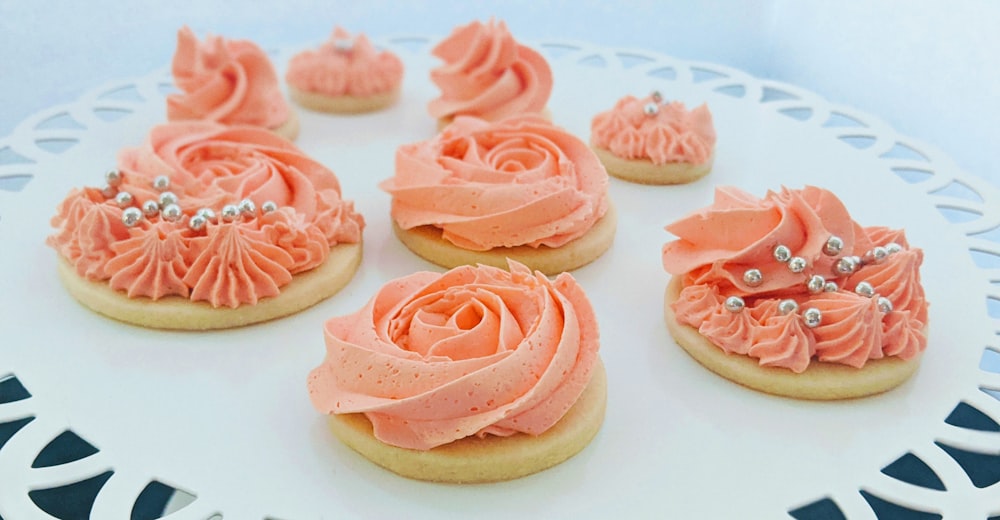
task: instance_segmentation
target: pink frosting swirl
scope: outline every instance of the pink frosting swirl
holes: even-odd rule
[[[168,95],[167,100],[167,116],[169,121],[188,120],[208,120],[232,125],[243,124],[276,129],[290,118],[290,109],[281,92],[277,76],[266,54],[253,42],[246,40],[228,40],[218,36],[208,36],[202,44],[187,26],[178,31],[178,42],[172,65],[174,81],[182,93]]]
[[[493,124],[476,118],[460,117],[432,140],[401,146],[396,152],[396,175],[379,186],[392,195],[392,216],[400,227],[407,229],[431,224],[441,229],[446,240],[466,249],[480,250],[521,245],[558,247],[586,233],[607,211],[607,173],[587,145],[572,135],[537,116],[517,116]]]
[[[93,280],[108,280],[112,287],[135,297],[161,298],[172,294],[207,301],[216,307],[256,303],[261,297],[274,296],[294,275],[322,265],[334,245],[360,242],[365,221],[341,195],[337,176],[286,140],[257,127],[230,127],[208,122],[176,122],[152,128],[144,146],[123,150],[118,157],[122,182],[113,191],[130,193],[134,209],[162,194],[154,185],[155,178],[165,176],[183,214],[174,222],[156,215],[143,219],[130,229],[122,222],[123,209],[97,189],[74,190],[60,206],[51,224],[58,229],[47,242],[74,265],[79,274]],[[247,199],[258,208],[271,201],[279,209],[268,212],[255,210],[226,222],[220,217],[224,206],[238,204]],[[188,226],[196,213],[204,208],[215,213],[199,232]]]
[[[641,99],[628,95],[619,100],[612,109],[595,115],[591,123],[591,142],[594,146],[608,150],[616,156],[626,159],[646,159],[657,165],[672,163],[703,164],[712,156],[716,140],[716,135],[710,111],[705,103],[689,112],[680,101],[662,104],[651,96]],[[646,108],[650,104],[658,109],[655,113],[647,115]]]
[[[511,261],[510,272],[487,266],[463,266],[442,274],[421,272],[389,282],[359,312],[329,320],[326,325],[327,356],[323,363],[312,371],[307,384],[314,407],[322,413],[364,413],[373,423],[375,436],[385,443],[411,449],[425,450],[473,435],[541,434],[554,425],[574,404],[588,383],[598,355],[599,335],[593,310],[581,287],[565,272],[553,281]]]
[[[486,24],[476,21],[456,29],[432,50],[433,55],[445,61],[443,65],[431,71],[431,78],[443,92],[440,97],[431,101],[428,108],[430,115],[436,118],[450,118],[461,115],[470,115],[489,120],[496,120],[522,113],[539,113],[544,109],[552,90],[552,75],[548,63],[539,53],[516,42],[504,23],[491,20]]]
[[[167,223],[160,222],[147,229],[138,229],[132,232],[132,238],[117,242],[112,245],[115,256],[108,261],[107,269],[112,274],[108,282],[113,289],[125,291],[130,298],[139,297],[147,297],[155,300],[170,295],[188,297],[191,289],[183,282],[190,266],[188,239],[184,238],[185,231]]]
[[[286,79],[289,84],[301,90],[329,96],[348,96],[365,97],[390,92],[400,87],[404,70],[402,61],[394,54],[388,51],[377,51],[364,34],[359,34],[354,38],[344,29],[336,27],[330,39],[316,50],[306,50],[295,55],[290,61]],[[350,43],[350,47],[341,47],[346,43]]]
[[[851,219],[842,203],[829,191],[813,187],[796,190],[785,189],[758,199],[733,187],[718,187],[714,204],[666,226],[678,239],[663,246],[663,267],[684,282],[680,296],[672,305],[679,322],[699,328],[699,332],[726,352],[743,353],[757,359],[761,365],[784,367],[802,373],[813,360],[862,367],[869,360],[892,356],[910,360],[926,349],[927,304],[918,271],[924,257],[920,249],[909,248],[904,232],[880,227],[863,228]],[[796,272],[774,257],[775,248],[781,244],[804,261],[804,270]],[[806,282],[816,274],[837,285],[836,290],[812,291]],[[833,267],[847,257],[861,263],[852,273],[841,273]],[[725,299],[737,295],[745,301],[743,311],[733,312],[724,308]],[[779,313],[778,301],[794,300],[794,309]],[[842,250],[830,251],[827,245],[832,236],[840,239]],[[751,268],[758,270],[760,281],[744,277]],[[806,322],[806,313],[818,311],[818,322]],[[870,285],[869,290],[858,289],[862,281]]]
[[[772,260],[775,246],[785,245],[796,255],[806,260],[812,271],[826,275],[831,272],[837,257],[823,254],[823,249],[830,236],[837,236],[843,240],[845,252],[868,247],[870,242],[858,225],[854,223],[840,200],[829,191],[810,186],[800,190],[782,189],[779,193],[769,192],[762,200],[734,187],[717,187],[713,205],[667,225],[666,229],[679,238],[663,247],[664,268],[673,275],[686,274],[695,283],[713,282],[742,294],[778,291],[803,284],[803,275],[791,272],[784,264]],[[757,267],[763,274],[763,284],[751,287],[743,278],[745,270]]]

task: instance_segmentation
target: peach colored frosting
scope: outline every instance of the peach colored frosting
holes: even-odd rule
[[[486,266],[462,266],[443,274],[422,272],[388,282],[359,312],[327,321],[325,328],[327,351],[325,361],[309,374],[308,387],[313,406],[322,413],[363,413],[372,421],[375,436],[384,443],[406,448],[425,450],[473,435],[541,434],[557,423],[580,396],[590,379],[599,350],[599,334],[594,312],[584,292],[571,275],[564,273],[552,280],[513,261],[508,271]]]
[[[663,266],[671,275],[683,277],[683,289],[673,308],[679,321],[694,327],[724,351],[756,357],[761,365],[783,367],[801,373],[815,360],[861,367],[869,360],[892,356],[910,360],[926,348],[924,329],[929,317],[919,272],[923,256],[921,249],[910,248],[903,232],[882,227],[864,228],[852,220],[842,203],[832,192],[814,187],[768,193],[762,200],[733,187],[718,187],[713,204],[671,224],[666,229],[679,238],[663,246]],[[792,262],[776,260],[775,249],[780,245],[786,246],[793,256],[803,260],[803,271],[793,273]],[[731,310],[724,305],[730,296],[742,298],[743,310]],[[836,287],[808,286],[807,281],[816,274]],[[798,309],[783,313],[778,302],[793,299]],[[832,236],[840,239],[842,246],[838,252],[827,247]],[[819,311],[820,320],[811,323],[805,317],[808,310]],[[744,278],[752,268],[760,272],[760,281]],[[854,270],[837,270],[846,262],[856,264]]]
[[[618,101],[612,109],[598,114],[593,119],[591,125],[591,142],[596,147],[604,149],[623,159],[646,159],[657,165],[676,163],[702,164],[709,160],[714,150],[716,135],[711,114],[705,103],[689,112],[681,102],[662,103],[655,94],[642,99],[627,95]],[[654,112],[648,107],[656,107]]]
[[[392,195],[392,216],[400,227],[407,229],[432,224],[442,230],[444,239],[466,249],[477,250],[523,245],[558,247],[586,233],[607,211],[607,173],[595,155],[583,141],[538,116],[522,115],[491,123],[477,118],[459,117],[433,139],[403,146],[397,150],[395,176],[381,183],[380,187]]]
[[[544,108],[552,91],[552,75],[549,65],[539,53],[516,42],[504,23],[491,20],[486,24],[476,21],[456,29],[432,50],[432,54],[446,63],[431,71],[431,79],[441,90],[441,96],[431,101],[428,108],[431,116],[440,119],[463,115],[470,115],[489,120],[496,120],[520,113],[540,113]]]
[[[332,172],[300,151],[292,143],[264,129],[253,127],[230,127],[208,122],[177,122],[155,127],[142,147],[122,150],[117,161],[122,183],[102,190],[91,188],[73,190],[59,206],[51,224],[58,230],[46,241],[74,266],[79,275],[92,280],[107,280],[112,288],[126,292],[128,296],[156,299],[172,295],[229,307],[255,303],[262,298],[277,295],[294,274],[322,265],[334,245],[360,242],[364,222],[351,203],[341,199],[339,182]],[[122,214],[142,207],[143,202],[160,200],[162,191],[154,187],[154,179],[163,175],[170,180],[167,190],[175,196],[182,214],[172,221],[161,212],[143,217],[128,227]],[[248,199],[254,207],[234,218],[223,218],[223,209],[228,205],[236,206]],[[195,214],[205,207],[216,215],[197,226]],[[115,197],[123,191],[131,195],[131,201],[120,205]],[[265,202],[274,203],[275,210],[265,208]]]
[[[290,109],[281,92],[277,76],[266,54],[253,42],[245,40],[227,40],[217,36],[208,36],[202,44],[189,28],[185,27],[178,32],[178,42],[172,65],[175,84],[183,92],[167,96],[167,116],[169,121],[190,120],[208,120],[230,125],[244,124],[274,129],[285,123],[290,117]]]
[[[354,39],[342,28],[336,27],[330,40],[315,50],[307,50],[295,55],[290,61],[286,79],[289,84],[303,91],[316,93],[328,96],[345,96],[366,97],[390,92],[400,87],[404,69],[402,62],[396,55],[388,51],[377,51],[364,34],[358,34]]]

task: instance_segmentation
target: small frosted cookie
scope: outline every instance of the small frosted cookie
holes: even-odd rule
[[[492,482],[517,478],[555,466],[584,449],[601,429],[606,403],[606,377],[600,358],[598,324],[588,299],[571,275],[564,273],[553,280],[512,261],[509,271],[487,266],[463,266],[444,273],[420,272],[389,282],[357,313],[330,319],[325,326],[327,356],[310,374],[307,385],[312,403],[319,412],[332,415],[329,426],[341,441],[376,464],[408,478],[451,483]]]
[[[364,34],[359,34],[353,38],[342,28],[336,27],[330,39],[317,49],[304,51],[291,58],[285,80],[289,87],[291,98],[297,103],[312,110],[345,114],[363,113],[383,109],[395,103],[399,97],[404,69],[403,63],[396,55],[388,51],[377,51]]]
[[[266,128],[289,140],[294,140],[299,134],[299,119],[282,94],[277,75],[266,53],[253,42],[246,40],[231,40],[209,35],[202,43],[187,26],[178,31],[178,41],[172,64],[172,72],[175,84],[181,92],[167,95],[167,117],[169,121],[182,121],[195,120],[216,122],[228,125],[248,125]]]
[[[240,326],[292,314],[336,293],[353,277],[362,257],[363,219],[342,196],[336,175],[281,137],[258,127],[228,127],[208,122],[179,122],[153,128],[144,146],[121,151],[117,169],[108,172],[104,188],[73,189],[59,206],[51,222],[57,231],[46,240],[60,255],[59,271],[65,286],[81,303],[97,312],[128,323],[157,328],[198,330]]]
[[[431,140],[401,146],[397,151],[395,176],[379,186],[392,195],[392,216],[397,236],[409,248],[427,260],[446,267],[478,263],[503,266],[508,256],[549,274],[575,269],[596,259],[609,248],[615,235],[616,220],[607,196],[607,173],[588,146],[568,132],[537,116],[523,114],[494,123],[462,116]]]
[[[923,251],[909,246],[903,231],[879,227],[864,227],[853,221],[840,200],[829,191],[813,187],[768,193],[762,200],[732,187],[719,187],[712,205],[666,226],[678,238],[663,247],[663,267],[673,275],[665,297],[665,319],[677,343],[702,364],[726,378],[764,392],[804,399],[843,399],[878,394],[904,383],[916,370],[927,344],[928,306],[920,280]]]
[[[661,93],[656,92],[643,99],[627,96],[619,100],[612,109],[596,115],[591,122],[591,143],[609,174],[631,182],[660,185],[689,183],[706,175],[712,169],[716,136],[710,111],[704,104],[689,112],[681,102],[664,103]]]
[[[459,116],[472,116],[491,121],[496,121],[519,114],[544,114],[553,85],[551,69],[543,56],[536,51],[517,42],[503,21],[497,22],[491,19],[488,23],[474,22],[457,28],[445,39],[434,47],[432,54],[445,62],[430,72],[431,79],[441,90],[441,95],[429,103],[428,110],[431,116],[437,119],[439,130]]]

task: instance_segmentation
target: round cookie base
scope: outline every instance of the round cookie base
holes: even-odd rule
[[[827,363],[813,360],[805,371],[797,373],[785,368],[760,366],[757,360],[749,356],[727,353],[704,337],[693,327],[678,322],[670,304],[677,300],[681,289],[680,277],[674,277],[668,285],[664,301],[664,314],[667,326],[676,343],[701,364],[718,375],[747,387],[770,394],[808,400],[835,400],[865,397],[885,392],[898,386],[911,377],[918,368],[921,356],[906,360],[893,357],[870,360],[860,369],[836,363]]]
[[[703,177],[711,171],[714,160],[714,153],[703,163],[697,164],[678,162],[659,165],[653,164],[649,159],[624,159],[603,148],[592,146],[592,148],[610,175],[626,181],[642,184],[653,185],[670,185],[690,183]]]
[[[482,438],[474,436],[465,438],[425,451],[402,448],[383,443],[374,437],[371,423],[362,413],[331,415],[329,423],[334,435],[349,447],[376,464],[404,477],[420,480],[447,483],[483,483],[510,480],[533,474],[560,464],[585,448],[599,431],[605,415],[607,386],[605,369],[599,359],[594,368],[591,380],[578,400],[552,428],[537,436],[519,433],[509,437],[487,436]]]
[[[293,276],[293,280],[282,288],[279,295],[262,299],[252,305],[241,305],[235,308],[215,307],[205,301],[195,301],[178,296],[168,296],[155,300],[145,297],[129,298],[125,293],[111,288],[107,281],[95,281],[79,276],[68,260],[59,257],[58,268],[60,279],[71,295],[86,307],[98,313],[123,322],[151,328],[178,330],[202,330],[232,328],[270,320],[292,314],[305,309],[335,294],[353,278],[362,258],[362,243],[334,245],[326,262],[313,269]]]
[[[299,118],[296,112],[289,107],[289,117],[283,124],[275,128],[269,129],[274,133],[290,141],[294,141],[298,137],[300,130],[300,123]]]
[[[349,95],[331,96],[299,89],[289,84],[288,88],[291,99],[298,104],[308,109],[315,111],[338,114],[358,114],[382,110],[392,105],[398,100],[400,93],[400,88],[398,87],[388,92],[376,94],[369,96],[355,96]]]
[[[484,251],[473,251],[456,246],[442,237],[442,230],[432,225],[426,225],[404,230],[393,220],[393,230],[402,243],[417,255],[435,264],[449,269],[463,265],[483,264],[506,269],[508,265],[507,258],[512,259],[547,275],[554,275],[581,267],[597,259],[611,246],[616,232],[617,216],[614,207],[609,204],[606,214],[585,234],[557,248],[545,246],[534,247],[528,246],[498,247]]]

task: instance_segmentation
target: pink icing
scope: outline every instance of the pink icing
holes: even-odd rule
[[[546,60],[537,52],[516,42],[504,23],[491,20],[486,24],[476,21],[456,29],[432,50],[433,55],[445,61],[443,65],[431,71],[431,78],[442,92],[440,97],[431,101],[428,108],[431,116],[439,119],[465,115],[475,116],[492,121],[523,113],[540,113],[544,108],[552,91],[552,74]]]
[[[463,266],[442,274],[421,272],[388,282],[365,307],[353,314],[331,319],[326,324],[327,355],[323,363],[310,373],[308,384],[313,406],[322,413],[364,413],[374,426],[375,437],[388,444],[422,451],[470,436],[527,434],[538,435],[552,427],[577,400],[589,381],[597,359],[599,336],[595,317],[587,297],[571,275],[561,274],[553,281],[512,261],[509,272],[488,266]]]
[[[388,51],[377,51],[364,34],[358,34],[353,40],[349,33],[340,27],[335,27],[331,39],[315,50],[307,50],[295,55],[291,60],[286,75],[286,81],[291,85],[301,90],[329,96],[348,96],[366,97],[390,92],[399,88],[401,83],[404,69],[402,62],[396,55]],[[348,42],[352,45],[348,48],[340,48],[341,42]]]
[[[624,159],[646,159],[657,165],[672,163],[703,164],[711,158],[714,149],[716,138],[712,117],[707,105],[702,105],[689,112],[681,102],[660,103],[651,96],[641,99],[629,95],[620,99],[611,110],[597,114],[591,121],[591,142],[596,147],[608,150],[613,154]],[[658,108],[655,114],[649,115],[645,112],[647,105],[654,105]]]
[[[693,326],[723,350],[756,358],[762,365],[783,367],[798,372],[804,371],[812,360],[862,367],[868,360],[891,356],[910,360],[926,349],[927,304],[918,274],[923,256],[921,249],[910,248],[903,232],[882,227],[863,228],[851,219],[842,203],[829,191],[813,187],[794,190],[784,188],[758,199],[733,187],[718,187],[714,204],[666,226],[678,238],[663,246],[663,266],[670,274],[683,277],[683,289],[673,308],[680,322]],[[772,256],[777,245],[784,245],[806,261],[806,269],[797,274]],[[817,274],[838,285],[836,292],[810,292],[806,283],[810,276]],[[861,260],[861,267],[851,274],[839,274],[833,264],[849,255]],[[823,251],[829,237],[838,236],[844,244],[841,253],[831,254]],[[722,305],[730,295],[744,299],[744,311],[731,312]],[[900,249],[877,261],[872,253],[876,246],[884,247],[895,243]],[[819,310],[821,322],[810,328],[802,316],[807,309]],[[779,300],[794,299],[799,309],[786,315],[778,311]],[[749,269],[759,269],[763,280],[758,284],[749,284],[742,275]],[[862,296],[855,291],[860,282],[867,282],[874,288],[874,296]],[[892,309],[880,308],[880,298],[887,298]]]
[[[125,291],[130,298],[147,297],[155,300],[170,295],[189,297],[190,290],[183,280],[188,271],[190,263],[188,254],[189,246],[182,230],[165,222],[160,222],[147,229],[139,229],[134,231],[131,238],[117,242],[112,245],[115,256],[108,261],[107,270],[112,273],[108,283],[113,289]]]
[[[178,31],[178,42],[172,65],[174,80],[181,93],[169,95],[167,99],[167,116],[169,121],[190,120],[207,120],[231,125],[242,124],[274,129],[285,123],[290,118],[290,109],[281,92],[277,76],[266,54],[253,42],[246,40],[228,40],[218,36],[208,36],[203,44],[199,42],[191,29],[184,27]]]
[[[607,173],[587,145],[572,135],[537,116],[519,116],[493,123],[475,118],[460,117],[432,140],[401,146],[396,152],[396,174],[379,186],[392,195],[392,216],[400,227],[407,229],[431,224],[441,229],[446,240],[466,249],[480,250],[521,245],[558,247],[586,233],[607,211]]]
[[[92,280],[108,280],[112,288],[126,292],[130,296],[156,299],[172,295],[207,301],[217,307],[256,303],[260,298],[277,295],[294,274],[316,268],[328,258],[330,248],[341,243],[359,243],[365,220],[353,210],[353,203],[342,200],[339,183],[334,173],[301,152],[293,144],[263,129],[252,127],[229,127],[207,122],[176,122],[153,128],[143,146],[121,151],[118,166],[124,181],[111,192],[127,192],[133,196],[133,208],[161,196],[152,183],[157,176],[167,176],[184,215],[173,223],[157,215],[143,219],[130,229],[122,222],[123,209],[97,189],[73,190],[60,205],[51,223],[58,230],[46,241],[73,265],[80,275]],[[220,218],[223,206],[237,204],[248,198],[258,208],[252,215],[241,216],[227,223]],[[202,207],[213,211],[217,215],[200,230],[190,229],[190,220]],[[267,214],[261,208],[267,200],[279,208]]]

